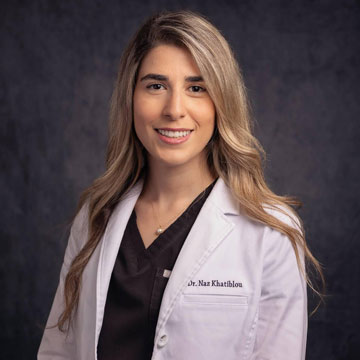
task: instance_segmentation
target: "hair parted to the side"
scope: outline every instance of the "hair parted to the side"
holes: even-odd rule
[[[298,264],[310,287],[321,297],[321,293],[314,287],[303,265],[301,253],[305,255],[307,265],[312,265],[324,283],[321,267],[308,248],[305,239],[303,224],[292,207],[301,204],[293,198],[274,194],[265,183],[263,171],[262,160],[265,154],[261,146],[252,134],[252,124],[246,92],[239,66],[229,45],[218,29],[213,26],[205,17],[194,12],[182,10],[173,12],[163,11],[149,18],[136,33],[123,53],[120,62],[118,74],[111,101],[106,170],[81,196],[78,207],[78,211],[86,204],[88,208],[88,240],[72,262],[66,277],[64,287],[65,308],[56,325],[62,332],[68,329],[79,300],[82,273],[90,258],[101,239],[113,209],[119,201],[147,171],[146,159],[143,147],[136,136],[133,125],[133,94],[141,61],[151,49],[160,44],[170,44],[186,48],[192,55],[205,81],[207,90],[215,105],[216,111],[216,127],[212,138],[207,146],[209,167],[213,174],[222,178],[231,190],[241,209],[251,218],[281,232],[288,237],[294,248]],[[290,212],[296,220],[298,226],[292,227],[266,211],[265,207],[277,209],[285,214]]]

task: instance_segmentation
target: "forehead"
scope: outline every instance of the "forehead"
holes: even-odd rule
[[[201,75],[197,65],[190,52],[186,48],[180,47],[173,45],[161,44],[151,49],[142,61],[139,72],[142,74],[150,72],[168,75],[167,72],[170,73],[174,72],[183,73],[187,75]]]

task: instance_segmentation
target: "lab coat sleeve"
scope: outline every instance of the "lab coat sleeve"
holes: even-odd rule
[[[64,282],[72,261],[79,252],[87,239],[87,206],[85,204],[75,218],[73,223],[65,252],[64,258],[60,273],[60,278],[53,302],[38,352],[38,360],[50,360],[76,359],[76,339],[74,336],[74,330],[71,326],[68,333],[64,333],[59,330],[57,326],[53,327],[58,321],[59,317],[64,309]]]
[[[267,228],[265,232],[264,244],[265,248],[262,281],[261,297],[259,307],[257,327],[253,356],[250,358],[256,360],[305,360],[307,328],[307,304],[306,281],[297,264],[295,252],[289,239],[279,231]],[[302,265],[304,265],[304,259],[303,252],[299,250]]]

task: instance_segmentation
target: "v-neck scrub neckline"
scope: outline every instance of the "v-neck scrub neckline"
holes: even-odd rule
[[[193,215],[197,213],[201,209],[197,206],[197,202],[204,196],[206,197],[207,188],[197,196],[185,210],[164,230],[161,234],[157,236],[155,240],[146,248],[137,224],[137,218],[135,208],[133,210],[129,220],[130,224],[128,225],[133,228],[133,232],[135,239],[134,244],[135,246],[139,245],[139,252],[144,251],[151,256],[156,256],[164,247],[171,246],[171,242],[175,239],[177,233],[181,232],[181,229],[187,221],[192,219]],[[209,185],[212,189],[213,183]]]
[[[98,360],[105,360],[115,359],[140,360],[151,359],[154,341],[155,331],[162,298],[164,292],[171,272],[182,247],[203,205],[215,184],[216,180],[199,194],[182,214],[146,248],[136,223],[136,213],[134,208],[128,221],[115,263],[109,286],[105,308],[103,322],[99,338],[98,349]]]

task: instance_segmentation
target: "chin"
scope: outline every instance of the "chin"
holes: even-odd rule
[[[158,161],[165,165],[169,167],[172,167],[183,166],[187,164],[189,165],[195,161],[197,164],[199,161],[199,157],[202,156],[201,153],[191,154],[186,154],[185,155],[183,151],[179,152],[171,152],[164,154],[158,154],[158,156],[154,157],[153,157],[157,163],[157,161]]]
[[[174,158],[162,158],[157,160],[159,161],[166,166],[171,167],[183,166],[184,165],[190,162],[189,161],[189,160],[182,157],[176,158],[172,157]]]

